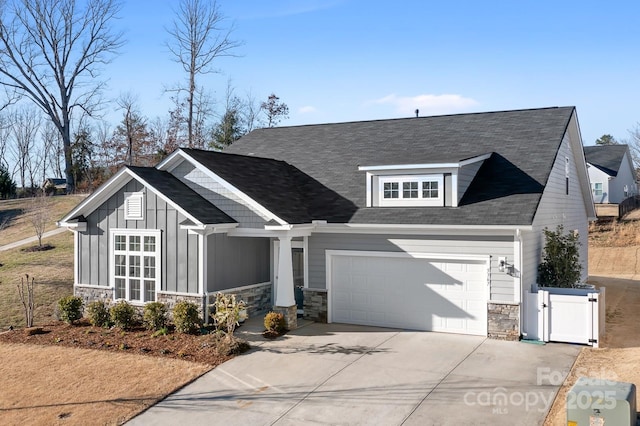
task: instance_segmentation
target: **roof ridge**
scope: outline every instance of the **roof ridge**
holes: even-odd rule
[[[345,124],[368,123],[386,122],[408,120],[421,120],[448,117],[497,114],[504,113],[509,113],[535,111],[558,109],[575,109],[575,106],[548,106],[550,107],[530,108],[516,109],[493,111],[481,111],[461,113],[446,114],[432,115],[416,117],[404,117],[388,118],[364,120],[356,120],[339,122],[323,123],[316,123],[295,125],[272,127],[268,127],[256,129],[253,131],[267,131],[275,129],[300,128],[305,127],[328,126]]]

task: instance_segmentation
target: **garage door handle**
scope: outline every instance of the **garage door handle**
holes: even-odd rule
[[[541,307],[544,308],[548,307],[546,306],[548,305],[544,303],[543,302]]]

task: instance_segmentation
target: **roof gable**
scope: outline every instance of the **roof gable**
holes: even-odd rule
[[[198,225],[217,224],[234,224],[235,220],[214,206],[171,174],[167,172],[148,167],[125,166],[121,169],[109,180],[61,219],[60,224],[67,223],[80,216],[87,216],[132,179],[138,180],[147,188],[163,199],[179,211],[193,223]]]
[[[585,158],[587,162],[601,170],[610,176],[617,176],[619,170],[625,155],[629,150],[627,145],[619,145],[608,145],[590,146],[584,147]]]
[[[252,156],[247,156],[185,148],[180,148],[184,153],[238,189],[265,208],[290,224],[303,223],[309,223],[316,219],[323,219],[329,214],[337,214],[342,216],[342,221],[347,221],[349,215],[355,211],[355,206],[298,169],[283,161]]]

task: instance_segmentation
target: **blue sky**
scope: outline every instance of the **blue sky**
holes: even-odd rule
[[[628,130],[640,122],[640,51],[640,1],[465,1],[289,0],[219,0],[220,9],[236,27],[233,37],[244,42],[236,58],[223,58],[216,64],[221,73],[206,75],[200,81],[221,101],[229,78],[240,96],[250,90],[261,101],[274,91],[290,107],[290,118],[280,124],[291,125],[392,118],[411,116],[417,107],[425,115],[576,105],[584,143],[590,145],[605,132],[619,139],[628,138]],[[170,25],[177,0],[126,0],[118,23],[128,41],[119,57],[103,71],[110,80],[107,96],[115,98],[121,92],[130,91],[137,94],[142,112],[150,118],[165,115],[170,106],[169,96],[162,94],[163,89],[185,78],[179,66],[172,61],[163,43],[168,37],[164,29]]]

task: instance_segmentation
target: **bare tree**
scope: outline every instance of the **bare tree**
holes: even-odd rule
[[[46,113],[60,133],[64,148],[67,189],[70,193],[73,189],[71,146],[71,123],[73,110],[80,109],[91,116],[101,103],[100,93],[105,83],[98,78],[101,67],[110,62],[111,58],[123,44],[121,33],[113,33],[109,25],[119,12],[121,7],[115,0],[87,0],[82,2],[75,0],[7,0],[7,4],[3,5],[0,17],[0,84],[29,99]]]
[[[15,163],[14,172],[17,171],[20,178],[20,185],[24,191],[27,187],[27,176],[29,179],[29,187],[34,188],[34,169],[38,166],[34,163],[40,156],[35,153],[35,146],[41,118],[38,110],[26,107],[14,111],[11,115],[12,129],[12,150]]]
[[[248,91],[244,100],[242,104],[240,115],[244,126],[244,133],[248,133],[261,126],[262,124],[260,114],[262,110],[261,105],[256,99],[252,92]]]
[[[279,102],[279,97],[272,93],[268,98],[267,101],[261,103],[261,109],[265,114],[267,118],[267,127],[273,127],[277,126],[282,119],[288,119],[289,109],[286,103],[282,102]]]
[[[7,161],[7,156],[11,134],[11,126],[5,114],[1,114],[0,117],[0,166],[3,166],[8,169],[9,165]]]
[[[167,30],[171,40],[166,44],[175,61],[180,64],[188,75],[187,87],[178,89],[187,92],[187,127],[188,143],[191,148],[194,144],[197,94],[198,88],[196,81],[198,75],[215,72],[213,65],[215,58],[235,56],[234,50],[242,44],[230,38],[234,28],[232,24],[228,29],[223,27],[225,18],[220,11],[216,0],[181,0],[172,27]]]
[[[33,326],[35,307],[35,303],[34,290],[35,279],[27,274],[25,274],[25,278],[21,278],[21,283],[17,285],[19,296],[24,309],[26,326],[28,328],[34,327]]]
[[[54,174],[54,177],[62,177],[62,167],[61,163],[64,157],[61,136],[59,132],[51,121],[46,121],[40,130],[40,135],[44,149],[46,161],[42,165],[44,174],[50,172]],[[45,175],[42,180],[46,179]]]
[[[46,227],[51,221],[51,199],[42,191],[40,195],[32,197],[26,212],[30,222],[34,229],[38,242],[38,246],[42,248],[42,237],[45,231]]]

